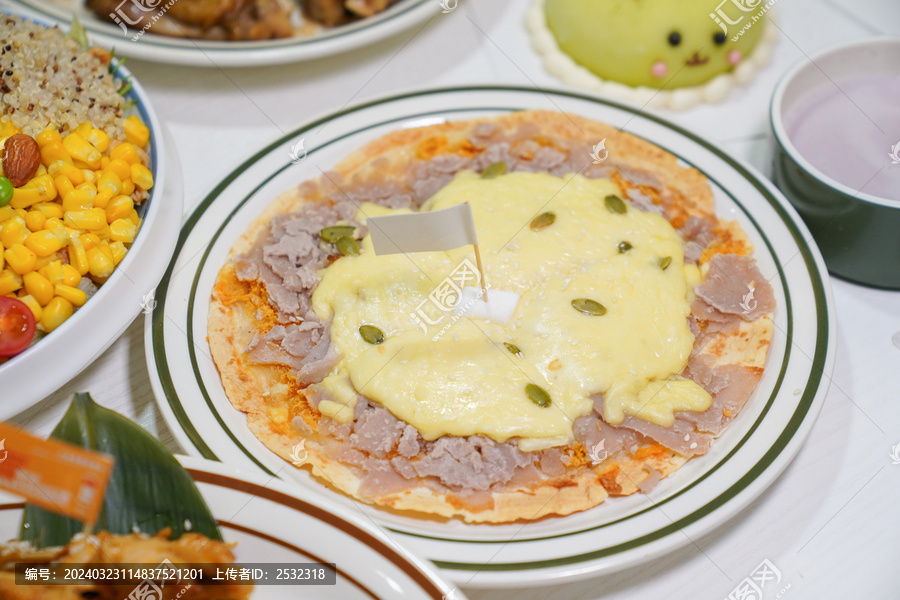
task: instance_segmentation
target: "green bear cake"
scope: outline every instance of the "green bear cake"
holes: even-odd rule
[[[775,34],[766,21],[766,14],[774,0],[589,0],[536,0],[529,11],[527,22],[536,49],[543,55],[546,68],[569,84],[649,103],[657,107],[686,108],[700,101],[721,101],[734,84],[747,82],[768,60]]]

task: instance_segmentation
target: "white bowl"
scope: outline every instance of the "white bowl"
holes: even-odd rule
[[[182,181],[178,159],[140,83],[132,78],[133,86],[127,98],[137,101],[125,114],[137,114],[150,130],[150,168],[155,182],[149,198],[142,203],[139,211],[143,220],[135,240],[124,259],[95,295],[65,323],[23,352],[0,365],[0,419],[7,419],[38,402],[76,376],[119,337],[141,311],[147,297],[159,282],[175,248],[182,217]],[[121,65],[117,74],[122,78],[131,76],[130,71]],[[37,23],[48,25],[30,17],[25,17]],[[4,6],[4,11],[15,13]]]

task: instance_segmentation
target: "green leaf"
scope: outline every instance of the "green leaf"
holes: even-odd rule
[[[86,31],[81,25],[77,17],[74,17],[67,36],[76,41],[82,50],[88,50],[90,47],[90,43]]]
[[[117,91],[118,94],[122,96],[126,96],[132,88],[133,84],[131,77],[128,77],[123,84]]]
[[[51,434],[51,438],[112,455],[116,461],[106,492],[102,510],[94,529],[117,534],[131,534],[137,529],[151,535],[166,527],[171,527],[173,541],[186,532],[185,523],[190,522],[189,530],[220,541],[222,537],[214,518],[191,477],[163,445],[138,425],[121,415],[96,404],[87,393],[76,393],[66,414]],[[21,540],[30,541],[35,548],[65,545],[77,533],[84,529],[81,523],[31,505],[26,505],[23,517]]]

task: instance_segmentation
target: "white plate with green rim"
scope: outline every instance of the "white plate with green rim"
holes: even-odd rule
[[[325,600],[441,600],[455,588],[442,581],[432,567],[396,544],[382,531],[357,511],[349,512],[328,507],[320,496],[296,490],[273,478],[259,473],[249,473],[215,462],[189,457],[178,457],[194,480],[217,521],[225,542],[237,544],[233,549],[237,563],[304,563],[335,564],[335,585],[256,585],[252,596],[254,600],[285,600],[299,598],[315,598]],[[0,531],[8,540],[17,536],[21,523],[23,502],[13,496],[0,491]],[[454,597],[465,600],[457,589]]]
[[[216,41],[170,37],[153,33],[152,27],[137,38],[138,31],[130,28],[125,32],[116,24],[102,19],[86,7],[83,0],[13,0],[44,20],[57,22],[67,30],[75,15],[95,44],[108,48],[115,48],[116,54],[154,62],[206,67],[255,67],[310,60],[349,51],[391,37],[428,18],[440,14],[441,8],[437,0],[401,0],[381,13],[346,25],[335,27],[313,35],[261,41]]]
[[[626,106],[576,93],[493,86],[417,91],[365,103],[305,124],[260,150],[226,177],[197,208],[184,227],[176,256],[157,292],[160,307],[146,322],[147,356],[153,387],[171,429],[188,452],[272,473],[327,496],[336,506],[358,504],[312,480],[305,470],[284,469],[285,462],[263,446],[246,428],[244,415],[233,409],[224,393],[206,342],[208,299],[216,276],[232,245],[253,218],[281,192],[330,168],[346,155],[388,131],[452,120],[493,116],[521,109],[559,110],[606,122],[652,142],[706,174],[713,188],[719,217],[738,220],[755,246],[760,270],[771,281],[776,295],[775,330],[766,371],[747,406],[706,455],[690,461],[648,494],[610,499],[592,510],[522,525],[471,525],[455,520],[446,523],[400,516],[366,506],[363,510],[393,533],[394,538],[435,562],[453,581],[478,587],[518,585],[601,574],[629,567],[677,549],[734,517],[769,486],[791,461],[806,437],[824,401],[835,352],[834,309],[826,270],[806,228],[780,193],[753,170],[698,137],[655,116],[636,114]],[[290,150],[302,138],[309,153],[299,164],[291,164]]]

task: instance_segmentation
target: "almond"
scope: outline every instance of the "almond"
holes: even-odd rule
[[[7,139],[2,153],[2,165],[4,174],[10,181],[13,187],[20,187],[32,179],[35,175],[41,163],[40,149],[36,141],[31,137],[25,134],[15,134]]]

